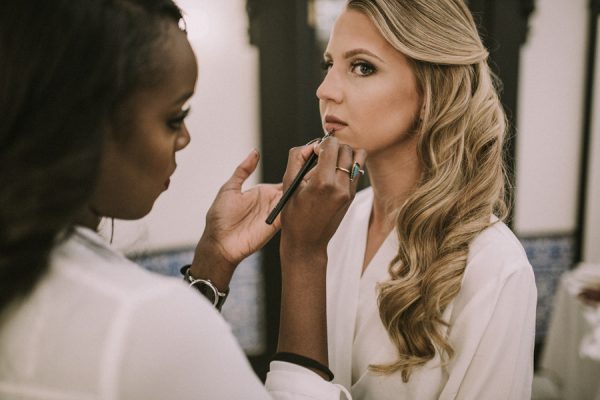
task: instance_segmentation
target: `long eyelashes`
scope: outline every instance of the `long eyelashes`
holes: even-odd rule
[[[375,73],[377,69],[372,63],[362,60],[357,60],[351,63],[350,68],[351,72],[355,74],[360,77],[364,77],[369,76]],[[327,61],[323,60],[320,64],[322,70],[327,72],[331,69],[333,65],[333,61]]]
[[[368,62],[364,61],[357,61],[353,63],[352,64],[352,71],[358,75],[361,76],[367,76],[371,75],[376,72],[376,69],[374,65]]]
[[[187,109],[183,110],[175,117],[169,120],[167,124],[168,124],[169,128],[173,129],[174,130],[179,130],[183,124],[184,121],[189,114],[192,108],[188,107]]]

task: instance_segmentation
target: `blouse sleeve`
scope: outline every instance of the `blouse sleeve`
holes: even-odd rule
[[[443,400],[456,399],[496,399],[529,400],[531,396],[531,388],[533,376],[533,355],[537,293],[531,267],[527,264],[517,268],[506,278],[494,278],[481,288],[465,303],[451,328],[450,339],[455,351],[455,357],[448,366],[448,380],[439,398]]]
[[[273,363],[267,384],[271,394],[257,377],[227,324],[216,310],[201,296],[183,285],[173,285],[170,290],[140,300],[130,308],[120,320],[121,327],[114,332],[114,336],[122,336],[113,356],[121,358],[114,398],[131,399],[235,399],[262,400],[272,399],[291,400],[340,400],[340,389],[309,370],[286,363]]]

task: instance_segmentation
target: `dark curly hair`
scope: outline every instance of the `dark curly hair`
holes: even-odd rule
[[[49,255],[53,247],[70,233],[76,215],[88,201],[96,184],[104,136],[127,100],[135,90],[159,83],[163,65],[154,57],[157,47],[162,46],[166,23],[180,22],[182,17],[179,8],[170,0],[20,0],[0,2],[0,314],[14,301],[27,295],[47,270]]]

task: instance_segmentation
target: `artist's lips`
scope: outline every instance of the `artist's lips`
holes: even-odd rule
[[[176,165],[173,169],[173,170],[169,176],[169,178],[165,181],[163,186],[164,190],[167,190],[169,188],[170,184],[170,177],[175,173],[176,167]]]
[[[336,131],[336,132],[346,127],[347,123],[344,121],[335,116],[331,115],[326,115],[324,119],[324,127],[327,132]]]

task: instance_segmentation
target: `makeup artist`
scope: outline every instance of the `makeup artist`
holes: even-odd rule
[[[325,302],[326,247],[355,194],[358,179],[349,179],[355,165],[364,165],[366,155],[331,138],[319,144],[292,149],[282,185],[260,185],[242,193],[241,186],[257,166],[259,154],[253,150],[223,186],[207,214],[206,228],[190,267],[184,268],[187,285],[180,279],[159,276],[142,269],[111,248],[96,231],[100,218],[138,219],[149,212],[175,170],[175,154],[186,147],[191,139],[185,123],[186,103],[196,89],[197,62],[183,30],[180,9],[170,0],[23,0],[0,3],[0,399],[339,399],[344,389],[333,383],[328,366]],[[266,242],[281,227],[282,308],[279,344],[265,386],[258,380],[218,310],[227,295],[229,280],[239,262]],[[267,215],[313,151],[319,156],[315,166],[306,176],[272,226],[264,223]]]

